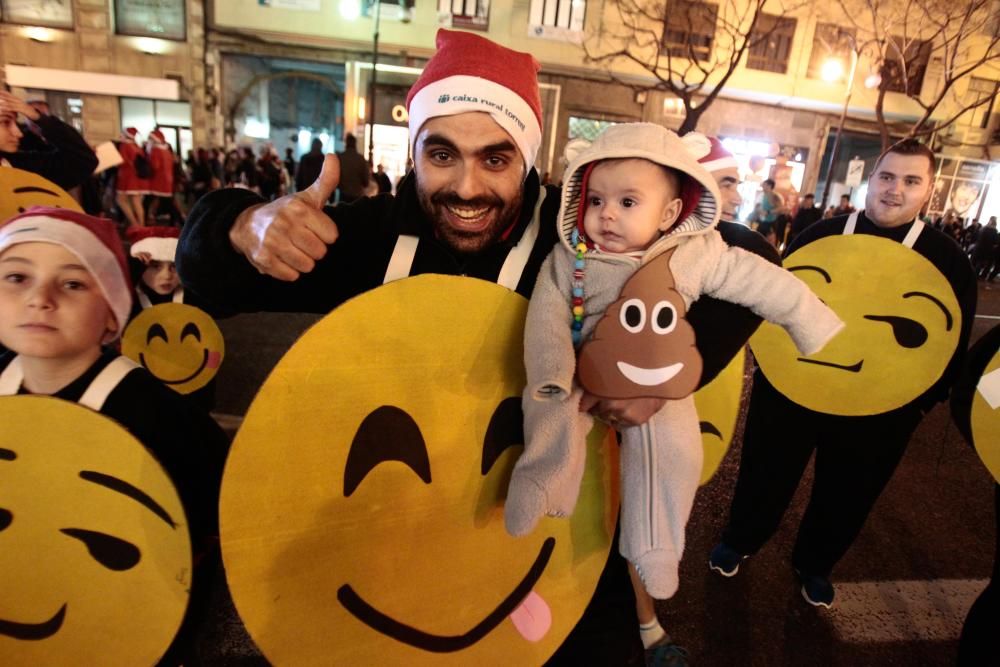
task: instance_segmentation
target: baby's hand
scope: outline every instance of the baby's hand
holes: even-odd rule
[[[667,399],[655,398],[611,399],[603,399],[588,393],[584,392],[580,405],[580,412],[588,412],[617,430],[640,425],[645,423],[662,408]]]

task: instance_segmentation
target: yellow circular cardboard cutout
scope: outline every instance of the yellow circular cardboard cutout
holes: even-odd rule
[[[837,313],[847,326],[818,353],[801,357],[789,336],[778,326],[765,322],[751,339],[751,348],[762,371],[777,390],[794,402],[817,412],[845,416],[877,415],[906,405],[926,391],[941,377],[957,347],[963,317],[950,283],[927,258],[899,243],[870,235],[855,234],[826,237],[801,247],[784,260],[784,267],[805,282],[813,292]]]
[[[80,205],[66,192],[57,185],[34,173],[14,168],[0,168],[0,223],[25,211],[32,206],[42,206],[64,208],[82,213]]]
[[[128,324],[122,338],[122,353],[143,366],[156,378],[179,393],[188,394],[204,387],[215,377],[224,357],[224,343],[222,333],[213,319],[203,311],[187,304],[165,303],[145,309]]]
[[[707,385],[698,390],[694,395],[700,426],[704,455],[704,460],[700,484],[704,485],[713,477],[730,446],[736,429],[744,384],[745,350],[741,349],[726,367]]]
[[[978,454],[996,481],[1000,484],[1000,350],[998,350],[990,360],[978,384],[971,407],[971,428],[974,445]]]
[[[566,638],[590,600],[609,554],[617,513],[617,447],[602,428],[588,439],[588,464],[576,512],[569,519],[543,519],[532,535],[512,539],[504,529],[503,504],[513,465],[523,446],[521,395],[525,384],[522,344],[526,300],[490,282],[428,274],[392,283],[345,303],[306,332],[278,364],[258,394],[232,446],[223,481],[220,514],[223,557],[232,596],[251,636],[274,665],[542,664]]]
[[[177,493],[163,469],[131,434],[109,419],[78,405],[47,397],[17,396],[0,398],[0,590],[0,661],[5,665],[155,665],[176,635],[188,602],[191,572],[191,552],[185,516]]]

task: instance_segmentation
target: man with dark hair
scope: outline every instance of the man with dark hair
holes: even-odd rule
[[[847,215],[855,211],[855,209],[850,202],[850,195],[844,193],[840,198],[840,203],[834,210],[833,216]]]
[[[789,232],[787,242],[789,247],[796,237],[809,226],[817,221],[821,218],[822,211],[814,205],[815,199],[813,193],[808,193],[803,196],[796,214],[792,221]]]
[[[321,171],[325,157],[323,150],[323,142],[318,138],[313,138],[309,152],[303,155],[300,160],[295,175],[295,185],[297,193],[305,190],[317,180]]]
[[[952,239],[925,225],[917,216],[932,192],[934,157],[927,147],[909,139],[891,147],[879,157],[869,181],[865,210],[813,223],[795,239],[784,262],[787,269],[800,274],[848,325],[817,358],[774,355],[760,340],[753,345],[760,366],[754,377],[738,477],[728,525],[710,556],[709,567],[727,578],[736,574],[743,559],[757,552],[775,532],[815,451],[815,482],[791,558],[805,599],[814,606],[831,607],[835,593],[828,576],[856,538],[874,504],[891,477],[919,420],[932,406],[946,398],[961,366],[975,312],[976,281],[967,257]]]
[[[774,190],[776,184],[774,180],[769,178],[761,183],[762,192],[760,200],[754,210],[753,218],[758,224],[757,231],[773,245],[777,247],[778,241],[775,228],[778,218],[783,212],[784,203],[781,195]]]
[[[363,157],[358,153],[356,139],[353,134],[348,133],[345,137],[345,148],[343,152],[338,154],[340,165],[340,180],[339,184],[340,196],[340,201],[344,203],[350,203],[365,195],[365,191],[371,179],[371,169]]]

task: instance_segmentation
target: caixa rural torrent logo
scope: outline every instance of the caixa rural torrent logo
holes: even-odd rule
[[[462,102],[482,105],[489,108],[490,113],[498,112],[511,119],[522,132],[525,131],[525,123],[512,111],[508,109],[502,104],[486,98],[479,98],[475,96],[464,94],[457,95],[453,97],[449,94],[441,94],[437,99],[438,104],[444,104],[450,102]]]
[[[438,104],[443,104],[449,101],[450,99],[450,95],[446,94],[442,94],[438,99]]]

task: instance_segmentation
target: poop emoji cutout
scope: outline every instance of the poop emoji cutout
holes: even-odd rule
[[[635,272],[624,285],[618,300],[611,304],[595,328],[592,337],[581,346],[578,361],[578,378],[582,387],[592,394],[605,398],[621,399],[645,397],[677,399],[690,395],[696,388],[701,375],[702,361],[695,344],[694,328],[685,320],[686,308],[682,295],[674,289],[675,282],[668,264],[674,250],[668,250],[651,260]]]
[[[234,602],[251,636],[273,665],[410,665],[543,664],[564,641],[593,595],[610,550],[617,513],[617,449],[603,428],[591,433],[579,504],[570,519],[542,519],[532,534],[514,539],[504,531],[503,509],[513,464],[523,448],[521,397],[525,383],[522,343],[527,302],[514,292],[483,280],[426,274],[393,282],[346,302],[309,329],[276,366],[255,399],[232,446],[222,485],[220,513],[223,560]]]
[[[34,173],[14,168],[0,168],[0,222],[22,213],[33,206],[57,207],[82,212],[81,207],[72,197],[57,185]]]
[[[191,571],[191,553],[186,521],[179,497],[165,472],[141,444],[120,425],[86,408],[48,397],[14,396],[0,398],[0,597],[0,662],[6,666],[69,665],[150,666],[156,664],[176,635],[188,602]]]
[[[188,394],[204,387],[215,377],[224,357],[224,343],[222,334],[214,320],[203,311],[190,305],[175,303],[165,303],[144,310],[129,323],[122,337],[122,353],[143,366],[156,378],[179,393]]]
[[[801,406],[823,413],[844,416],[876,415],[907,405],[933,386],[941,378],[959,342],[962,314],[953,289],[943,274],[925,257],[899,243],[870,235],[855,234],[824,237],[801,247],[784,260],[785,268],[796,275],[846,323],[845,329],[816,354],[802,357],[787,334],[775,325],[765,322],[751,340],[751,346],[762,372],[778,391]]]

